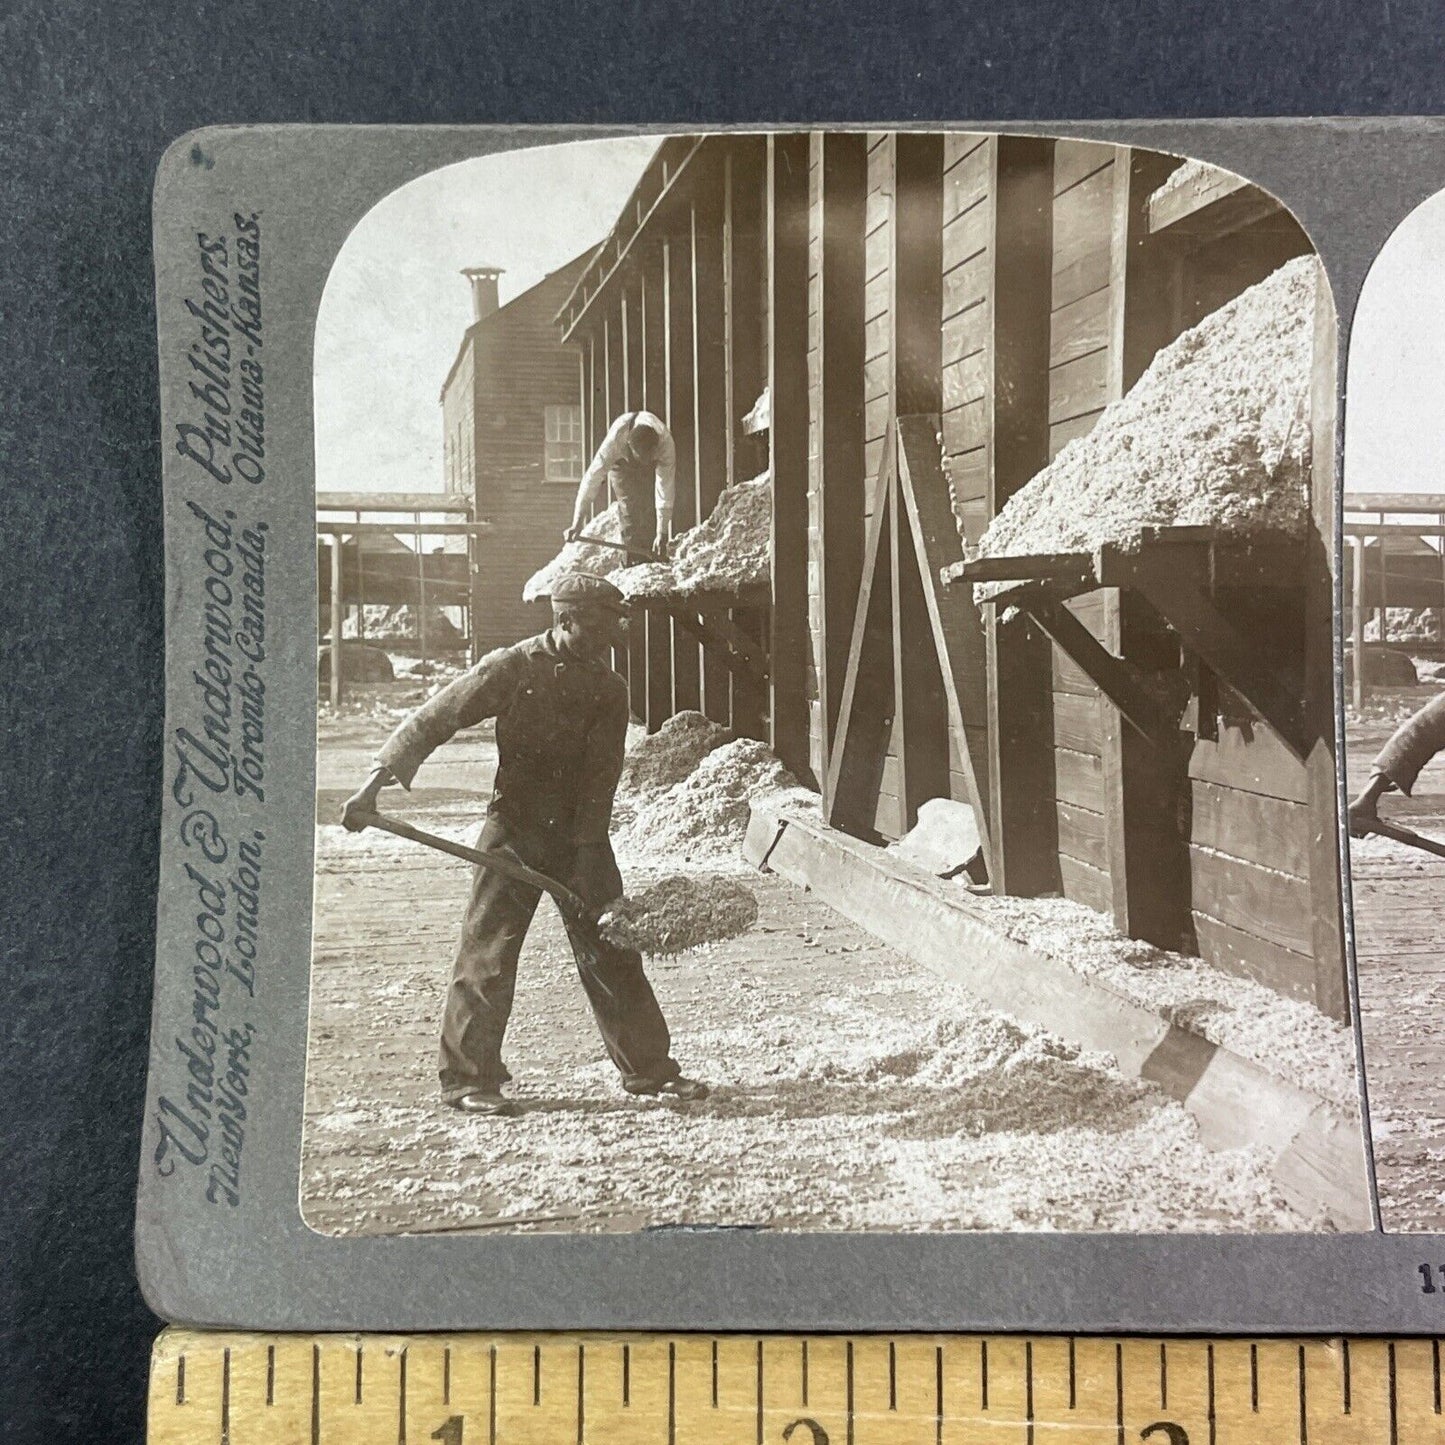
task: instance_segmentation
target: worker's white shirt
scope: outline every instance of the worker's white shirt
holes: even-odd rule
[[[676,451],[674,439],[662,419],[647,410],[623,413],[613,423],[582,479],[579,489],[579,510],[591,505],[598,497],[611,467],[627,456],[626,442],[633,426],[640,422],[658,432],[661,438],[655,460],[655,500],[659,530],[670,530],[675,495]]]

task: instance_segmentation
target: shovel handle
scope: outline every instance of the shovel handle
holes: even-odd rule
[[[364,824],[493,871],[546,892],[555,900],[565,915],[592,926],[596,923],[593,913],[578,895],[557,881],[535,870],[508,854],[496,851],[484,852],[427,832],[395,818],[373,812],[359,815],[359,820]]]
[[[626,544],[583,534],[576,538],[576,542],[622,551],[630,556],[639,557],[654,563],[664,563],[665,559],[658,554],[648,549],[632,547]]]
[[[1411,830],[1377,818],[1371,821],[1369,831],[1437,856],[1445,857],[1445,845]]]

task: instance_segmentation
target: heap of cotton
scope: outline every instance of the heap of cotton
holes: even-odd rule
[[[768,583],[771,578],[771,532],[773,489],[770,472],[723,489],[708,519],[674,539],[667,564],[644,564],[620,569],[610,578],[626,595],[639,598],[685,596],[703,593],[735,594]]]
[[[994,557],[1090,551],[1104,544],[1137,545],[1144,529],[1154,526],[1205,525],[1221,537],[1300,536],[1308,524],[1311,449],[1310,408],[1318,261],[1310,255],[1294,259],[1163,348],[1127,395],[1107,407],[1090,433],[1071,442],[1008,502],[981,537],[978,553]],[[981,583],[976,594],[984,601],[997,587]]]
[[[628,752],[620,782],[620,791],[639,798],[665,791],[689,776],[708,753],[733,739],[731,731],[712,721],[699,711],[685,710],[668,717],[656,732],[640,739]]]

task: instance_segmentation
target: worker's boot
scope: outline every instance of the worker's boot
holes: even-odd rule
[[[496,1091],[472,1090],[451,1101],[453,1107],[467,1114],[496,1117],[517,1117],[522,1111],[517,1102]]]
[[[699,1101],[709,1096],[709,1088],[705,1083],[678,1075],[667,1078],[639,1078],[623,1079],[624,1090],[633,1095],[666,1096],[685,1101]]]

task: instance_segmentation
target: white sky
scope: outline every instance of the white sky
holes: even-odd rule
[[[491,265],[506,268],[499,287],[503,304],[605,237],[659,142],[656,138],[623,138],[536,148],[461,162],[424,175],[388,195],[363,217],[344,244],[327,281],[317,321],[314,382],[318,490],[441,491],[443,487],[440,389],[472,315],[469,285],[459,272],[464,266]]]
[[[1347,491],[1445,491],[1445,195],[1443,191],[1419,206],[1390,237],[1369,271],[1357,310],[1351,338],[1346,379],[1345,484]]]

